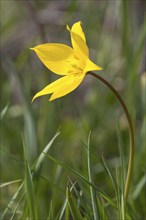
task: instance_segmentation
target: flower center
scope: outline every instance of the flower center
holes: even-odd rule
[[[80,59],[77,59],[79,58],[75,55],[74,54],[72,61],[70,62],[71,66],[71,68],[68,72],[69,74],[74,75],[81,75],[82,74],[85,67],[85,63],[84,65]]]

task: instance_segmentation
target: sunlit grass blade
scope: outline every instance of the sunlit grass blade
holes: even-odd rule
[[[146,184],[146,173],[140,180],[136,186],[135,189],[133,193],[133,198],[136,199],[139,195],[141,191]]]
[[[36,200],[35,196],[34,189],[33,179],[30,166],[29,165],[27,160],[26,149],[24,142],[23,140],[24,155],[25,163],[25,184],[26,196],[28,208],[30,214],[30,218],[33,219],[37,219],[37,209]]]
[[[63,205],[58,216],[57,218],[56,216],[56,220],[62,220],[65,213],[65,219],[68,220],[69,220],[70,216],[69,214],[70,214],[69,210],[69,206],[67,197],[66,197]],[[70,189],[71,192],[72,190],[74,186],[74,184]]]
[[[71,171],[73,174],[86,183],[92,186],[98,191],[102,194],[103,193],[103,194],[105,193],[101,191],[103,190],[100,190],[98,187],[91,183],[83,176],[75,170],[62,162],[47,154],[45,154],[47,158],[58,164],[60,166],[66,169],[67,170]]]
[[[68,202],[67,202],[65,210],[65,219],[68,220],[69,220],[70,216],[69,214],[70,214],[69,210],[69,206]],[[59,220],[61,220],[60,218]]]
[[[82,216],[76,203],[75,199],[70,191],[70,190],[67,186],[67,190],[66,193],[69,206],[73,219],[75,220],[79,219],[80,220],[87,220],[87,218],[82,217]]]
[[[24,182],[22,182],[18,189],[13,196],[10,201],[9,201],[7,206],[1,216],[1,220],[5,220],[5,217],[9,211],[10,211],[12,206],[19,195],[22,194],[23,190]]]
[[[26,195],[28,204],[30,215],[31,218],[33,219],[37,219],[37,215],[36,200],[34,191],[34,187],[32,177],[31,170],[27,161],[25,163],[25,179]]]
[[[49,212],[49,216],[48,216],[47,220],[54,220],[53,209],[52,201],[51,200]]]
[[[88,172],[88,176],[89,182],[93,183],[94,185],[93,176],[92,170],[91,159],[91,153],[90,146],[91,132],[90,132],[88,137],[87,152],[87,158]],[[90,185],[90,190],[91,200],[93,212],[94,220],[95,220],[99,219],[98,206],[97,204],[96,191],[93,187],[93,186]]]
[[[102,154],[102,159],[103,165],[111,181],[113,185],[116,196],[117,196],[118,192],[118,187],[116,181],[112,172],[106,163],[105,159],[104,158]]]
[[[97,200],[98,205],[99,219],[103,220],[101,219],[106,220],[110,220],[107,214],[105,207],[104,202],[102,202],[99,200]]]
[[[20,204],[24,197],[25,193],[26,192],[24,192],[17,203],[17,204],[13,212],[13,214],[11,218],[9,219],[12,220],[13,220],[16,214],[18,208]]]
[[[67,201],[67,198],[66,198],[63,205],[57,218],[55,219],[58,220],[62,220],[64,215],[65,212],[65,219],[68,220],[69,218],[69,209]]]
[[[41,153],[37,160],[32,167],[34,174],[37,174],[38,176],[39,173],[44,160],[46,157],[45,155],[49,150],[53,143],[60,133],[58,131],[46,146]]]
[[[0,188],[2,188],[12,184],[22,182],[22,180],[20,179],[18,180],[11,181],[4,183],[0,184]]]
[[[114,200],[113,200],[108,196],[105,194],[103,194],[99,193],[103,199],[107,202],[106,206],[110,206],[117,210],[118,210],[118,208]]]
[[[2,111],[0,113],[0,119],[2,120],[6,114],[8,110],[8,105],[6,105]]]
[[[62,162],[47,154],[46,153],[46,157],[54,162],[60,166],[71,172],[81,180],[85,183],[88,184],[88,185],[93,187],[100,195],[102,197],[114,208],[117,209],[117,207],[114,201],[104,192],[95,185],[90,182],[83,176],[75,170]]]

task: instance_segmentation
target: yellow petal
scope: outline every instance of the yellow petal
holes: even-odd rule
[[[70,32],[71,36],[71,39],[72,45],[75,51],[76,55],[82,62],[83,63],[85,64],[86,62],[86,60],[89,56],[89,51],[87,45],[85,41],[84,33],[80,31],[82,30],[80,23],[76,23],[72,26],[75,26],[70,30],[70,29],[67,25],[67,28]],[[75,32],[73,31],[74,29],[75,31]]]
[[[32,100],[33,101],[38,97],[49,94],[53,93],[53,94],[50,99],[50,101],[54,99],[58,98],[67,94],[75,89],[82,81],[85,75],[81,74],[83,75],[75,76],[65,76],[55,81],[47,86],[42,90],[35,95]]]
[[[72,26],[71,31],[73,32],[82,38],[82,39],[85,43],[86,41],[85,35],[82,29],[82,25],[81,27],[82,24],[80,20],[79,22],[77,22]]]
[[[62,77],[59,79],[55,81],[47,86],[42,90],[35,95],[32,100],[32,101],[38,97],[41,96],[53,93],[57,87],[59,87],[64,84],[64,82],[67,76],[63,76],[65,77]]]
[[[92,71],[95,70],[93,71],[98,70],[102,70],[102,68],[94,63],[89,59],[87,59],[86,64],[84,71],[84,73],[86,73],[90,71]]]
[[[65,81],[67,82],[61,85],[63,86],[61,86],[57,88],[56,89],[52,95],[49,101],[52,101],[53,100],[61,97],[64,96],[69,93],[76,89],[81,83],[83,80],[85,76],[85,73],[83,76],[83,74],[79,76],[66,76],[62,78],[65,78],[66,77]]]
[[[68,75],[67,72],[70,72],[72,69],[72,64],[71,66],[72,61],[74,58],[74,50],[70,47],[64,44],[48,43],[44,44],[42,44],[30,49],[35,51],[38,56],[45,66],[53,72],[60,75]]]

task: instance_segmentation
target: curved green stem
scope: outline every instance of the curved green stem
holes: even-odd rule
[[[132,171],[133,162],[134,154],[134,134],[133,127],[130,115],[126,106],[122,98],[115,88],[108,82],[100,76],[92,72],[88,72],[87,74],[91,75],[103,82],[114,94],[118,99],[125,113],[128,123],[129,127],[130,139],[130,151],[129,156],[128,169],[126,179],[125,186],[124,197],[126,201],[128,197],[130,183]]]

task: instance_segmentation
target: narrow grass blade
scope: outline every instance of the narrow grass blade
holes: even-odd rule
[[[60,132],[57,132],[51,140],[46,146],[43,150],[35,163],[32,168],[35,175],[36,173],[38,176],[39,173],[44,160],[46,157],[45,155],[49,150],[56,138],[59,136]]]
[[[6,215],[9,211],[9,209],[10,211],[13,204],[16,199],[22,192],[23,186],[24,186],[24,182],[22,182],[18,189],[13,196],[9,202],[2,215],[1,216],[1,220],[5,220],[5,217]]]
[[[99,219],[104,220],[109,220],[109,217],[108,217],[103,203],[99,200],[97,201],[98,203],[98,209],[99,215]]]
[[[25,163],[25,179],[26,195],[28,204],[29,212],[30,210],[30,215],[31,219],[37,219],[37,214],[36,201],[34,191],[34,187],[32,177],[31,171],[29,165],[27,161]]]
[[[69,218],[69,211],[68,207],[67,198],[66,198],[62,207],[60,211],[60,213],[58,217],[59,218],[56,218],[56,220],[59,219],[57,220],[62,220],[63,218],[64,212],[65,214],[65,219],[68,220]]]
[[[136,199],[139,195],[142,189],[146,184],[146,173],[140,180],[135,188],[134,192],[133,193],[133,198]]]
[[[22,179],[20,179],[18,180],[11,181],[4,183],[0,184],[0,188],[2,188],[12,184],[22,182]]]
[[[76,219],[82,220],[86,220],[86,218],[82,217],[81,212],[80,214],[79,208],[78,208],[74,198],[68,187],[67,188],[67,192],[66,190],[68,202],[71,213],[74,220],[78,220]]]
[[[25,192],[24,192],[21,197],[17,203],[17,204],[14,210],[12,217],[11,216],[10,220],[13,220],[16,214],[18,208],[23,198],[24,198]]]
[[[117,209],[117,207],[113,201],[112,202],[112,198],[111,200],[108,195],[107,196],[105,192],[104,192],[95,185],[90,182],[83,176],[72,168],[58,160],[47,154],[46,153],[46,157],[54,162],[60,166],[71,172],[81,180],[86,183],[90,186],[91,185],[94,189],[98,191],[102,197],[106,199],[106,201],[108,201],[112,206],[113,207]]]
[[[71,171],[73,174],[83,181],[92,186],[98,191],[102,194],[103,193],[104,195],[104,192],[103,192],[96,186],[91,183],[83,176],[76,171],[72,168],[62,162],[47,154],[45,154],[47,158],[58,164],[60,166],[66,169],[67,170]]]
[[[24,152],[25,166],[25,185],[26,193],[27,203],[30,214],[30,218],[33,219],[37,219],[37,209],[35,195],[34,190],[33,179],[30,167],[27,160],[26,149],[24,142],[24,139],[23,141],[23,148]]]
[[[6,105],[2,111],[0,113],[0,119],[2,120],[5,116],[8,110],[8,105]]]
[[[54,217],[53,212],[53,207],[52,202],[51,200],[49,212],[49,216],[48,216],[47,220],[54,220],[54,219],[53,215]]]
[[[113,175],[111,170],[110,169],[107,165],[103,156],[102,154],[102,159],[103,165],[112,183],[116,194],[117,196],[118,191],[118,187],[115,179]]]
[[[69,220],[70,217],[69,212],[69,207],[68,202],[65,209],[65,219],[68,220]],[[61,220],[60,218],[59,220]]]
[[[91,132],[90,132],[88,137],[87,152],[87,160],[88,172],[88,176],[89,182],[93,183],[94,185],[93,176],[92,170],[91,159],[91,153],[90,146]],[[90,185],[90,191],[91,199],[92,207],[93,211],[94,219],[95,220],[99,219],[98,206],[97,204],[96,191],[93,187],[93,186]]]

